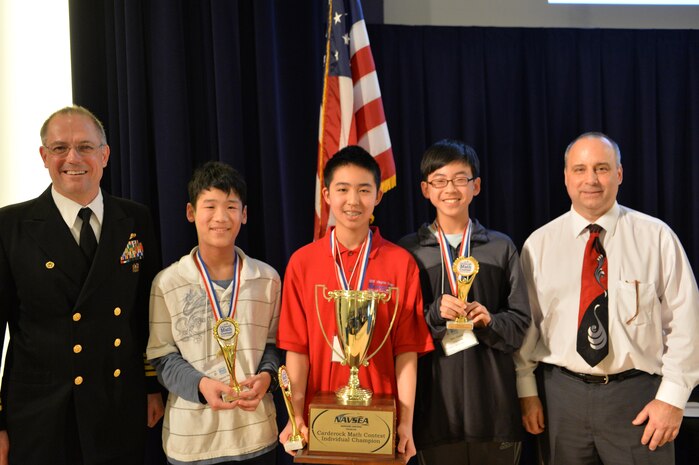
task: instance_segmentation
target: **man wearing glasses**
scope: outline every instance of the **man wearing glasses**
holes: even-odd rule
[[[660,220],[619,205],[616,198],[623,176],[619,146],[606,135],[599,133],[586,133],[575,139],[565,151],[564,180],[572,205],[571,210],[532,233],[522,249],[522,266],[527,282],[533,323],[515,360],[518,374],[517,386],[525,429],[533,434],[547,433],[550,464],[629,464],[634,463],[675,464],[673,442],[677,436],[688,397],[699,379],[699,353],[697,339],[699,328],[699,293],[689,262],[676,235]],[[538,386],[533,372],[538,364],[543,383]]]
[[[5,324],[9,324],[10,340],[3,371],[0,418],[0,464],[79,464],[105,464],[144,463],[145,423],[152,427],[162,415],[163,408],[155,377],[144,372],[144,354],[148,324],[148,303],[151,280],[160,267],[160,252],[148,209],[134,202],[114,197],[101,190],[99,184],[110,153],[102,123],[84,107],[65,107],[49,117],[41,128],[41,156],[53,183],[39,198],[0,209],[0,341],[4,340]]]

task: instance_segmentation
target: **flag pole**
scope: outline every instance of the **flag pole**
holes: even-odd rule
[[[318,158],[317,173],[319,180],[319,188],[322,190],[324,183],[323,175],[324,161],[324,152],[325,118],[327,94],[328,79],[330,63],[330,48],[332,25],[332,8],[333,0],[328,0],[328,13],[326,33],[326,38],[323,85],[320,120],[320,130],[318,148]],[[326,226],[323,221],[322,208],[322,194],[319,198],[320,205],[318,205],[320,211],[318,224],[318,228],[313,235],[317,238],[322,237],[322,233]]]

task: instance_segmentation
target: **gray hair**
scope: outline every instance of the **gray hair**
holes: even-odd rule
[[[59,115],[67,115],[76,114],[88,117],[92,121],[99,133],[101,143],[106,145],[107,143],[106,133],[102,123],[90,110],[78,105],[72,105],[58,110],[49,116],[43,124],[40,130],[40,135],[42,144],[46,144],[46,136],[50,122],[55,117]]]
[[[617,167],[621,167],[621,153],[618,145],[615,141],[605,134],[601,132],[587,132],[580,135],[571,142],[567,147],[565,151],[564,160],[564,166],[567,166],[567,162],[569,153],[573,145],[581,139],[592,138],[608,141],[607,142],[611,145],[615,155]]]

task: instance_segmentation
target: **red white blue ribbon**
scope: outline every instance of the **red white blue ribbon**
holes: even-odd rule
[[[361,290],[364,286],[372,243],[372,232],[370,229],[363,244],[358,258],[349,280],[347,278],[343,268],[339,245],[335,233],[336,229],[333,229],[330,235],[330,246],[335,265],[337,279],[340,286],[343,290],[351,290],[351,283],[358,263],[360,263],[359,273],[356,290]]]
[[[453,265],[454,259],[451,254],[451,248],[444,232],[437,221],[435,219],[435,224],[437,231],[437,236],[443,261],[449,281],[452,292],[452,295],[457,296],[457,277],[453,269]],[[472,222],[469,218],[469,222],[463,233],[458,257],[470,257],[470,247],[472,227]]]
[[[213,287],[213,283],[209,276],[207,267],[201,257],[199,250],[196,251],[195,262],[202,278],[208,299],[211,305],[215,321],[225,317],[232,319],[236,310],[240,284],[241,265],[239,255],[234,252],[234,270],[232,284],[232,292],[228,314],[224,316],[219,302]]]

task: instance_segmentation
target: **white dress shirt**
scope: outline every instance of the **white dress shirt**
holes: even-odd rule
[[[93,214],[90,219],[90,225],[91,225],[98,243],[99,243],[104,214],[104,210],[103,197],[100,189],[96,197],[88,204],[84,206],[68,198],[57,192],[52,185],[51,193],[54,201],[63,219],[69,228],[72,235],[79,245],[79,239],[82,221],[78,216],[79,210],[87,206],[92,210]]]
[[[589,232],[586,228],[590,223],[573,209],[537,230],[527,239],[520,259],[527,284],[533,322],[516,357],[518,397],[537,396],[537,389],[533,372],[539,362],[560,366],[575,372],[597,375],[614,374],[633,368],[664,376],[655,398],[683,409],[693,388],[699,381],[699,296],[696,281],[685,253],[675,233],[663,221],[616,204],[595,223],[605,228],[600,236],[608,258],[609,352],[607,357],[595,367],[590,367],[576,351],[576,341],[581,283],[582,261]]]

